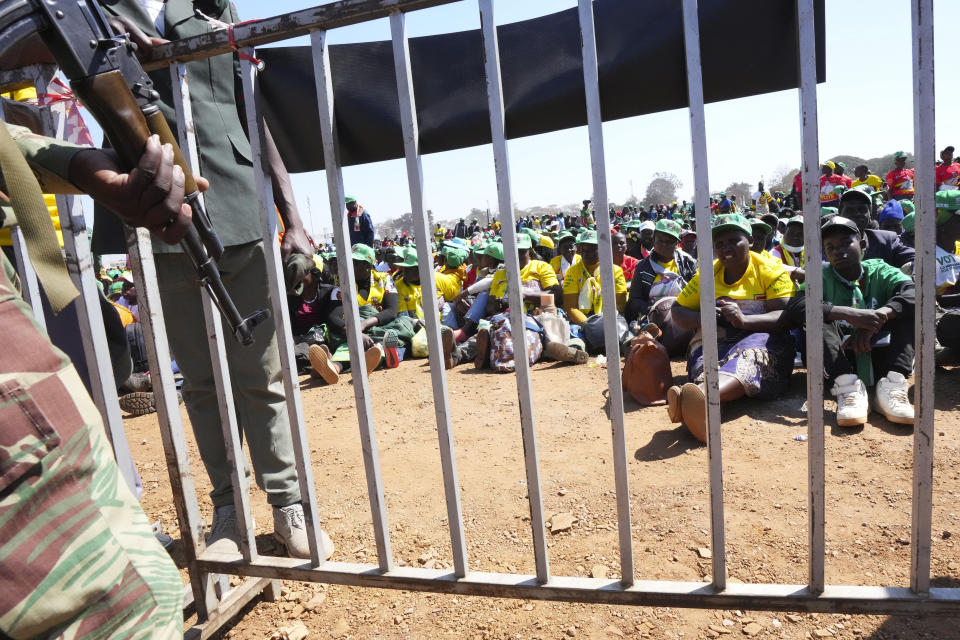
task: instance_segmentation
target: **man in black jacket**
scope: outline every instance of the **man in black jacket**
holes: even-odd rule
[[[870,195],[860,188],[854,188],[844,192],[840,199],[840,208],[839,215],[854,221],[858,227],[861,237],[867,243],[862,260],[875,259],[881,259],[893,266],[899,268],[905,264],[914,260],[915,250],[903,243],[898,235],[892,232],[880,230],[873,226],[873,201]]]

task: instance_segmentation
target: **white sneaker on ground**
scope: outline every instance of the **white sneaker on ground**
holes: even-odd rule
[[[858,426],[865,423],[869,414],[869,401],[865,385],[856,374],[845,374],[837,377],[832,390],[837,399],[837,425],[843,427]]]
[[[310,558],[310,553],[302,503],[298,502],[287,507],[273,507],[274,533],[276,540],[286,547],[287,552],[291,557],[302,558]],[[333,553],[335,549],[334,544],[324,530],[319,530],[321,547],[320,555],[323,560],[328,559]]]
[[[233,504],[215,507],[210,533],[205,538],[207,550],[219,553],[240,553],[240,540],[237,529],[236,510]]]
[[[910,405],[908,397],[908,384],[906,379],[900,372],[891,372],[877,382],[876,389],[876,408],[891,422],[901,424],[914,424],[914,408]]]

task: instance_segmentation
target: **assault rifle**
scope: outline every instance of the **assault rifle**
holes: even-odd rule
[[[147,139],[157,133],[161,142],[172,144],[176,163],[182,168],[185,176],[185,199],[192,209],[192,223],[180,244],[197,271],[200,285],[205,288],[230,327],[236,340],[245,346],[254,343],[252,329],[271,316],[268,309],[260,309],[244,317],[240,314],[224,286],[216,262],[222,254],[223,247],[200,201],[196,182],[163,115],[157,105],[159,98],[151,80],[136,57],[137,46],[125,34],[114,35],[95,0],[0,0],[0,54],[25,44],[34,34],[39,36],[69,81],[75,94],[95,117],[126,168],[133,168],[140,159]]]

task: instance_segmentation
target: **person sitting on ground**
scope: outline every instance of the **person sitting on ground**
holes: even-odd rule
[[[773,248],[769,253],[775,260],[781,262],[787,271],[792,275],[796,270],[804,268],[805,259],[804,240],[804,223],[802,215],[796,215],[787,220],[784,235],[779,245]]]
[[[762,258],[750,250],[752,230],[748,220],[739,213],[717,216],[712,228],[713,246],[717,257],[712,267],[715,286],[718,327],[720,401],[726,403],[745,396],[765,399],[779,396],[786,390],[793,367],[795,352],[794,338],[787,333],[758,331],[753,316],[783,309],[797,289],[783,265]],[[681,387],[675,386],[668,391],[668,414],[671,421],[684,423],[698,440],[706,442],[706,411],[703,388],[704,370],[702,340],[698,335],[690,345],[687,369],[690,382]],[[672,308],[672,320],[683,329],[700,329],[700,269],[681,292]]]
[[[459,364],[476,360],[477,352],[477,341],[476,336],[479,325],[484,317],[494,274],[499,271],[503,261],[503,245],[498,242],[489,242],[478,251],[480,262],[480,279],[459,293],[453,302],[458,314],[463,316],[462,326],[455,330],[447,326],[441,327],[445,361],[445,367],[449,369]]]
[[[679,356],[686,348],[694,332],[680,329],[672,322],[671,309],[677,297],[686,285],[695,275],[697,268],[696,260],[678,247],[682,232],[678,223],[668,220],[660,220],[655,231],[653,248],[649,256],[637,264],[630,286],[626,317],[628,321],[636,321],[641,324],[652,322],[660,328],[661,334],[658,339],[667,349],[671,356]]]
[[[584,338],[592,350],[604,352],[605,347],[601,320],[593,321],[589,319],[602,313],[602,301],[600,265],[597,232],[593,230],[586,230],[577,239],[578,248],[583,260],[569,270],[564,280],[562,305],[571,324],[587,327],[593,322],[601,323],[584,332]],[[621,315],[625,311],[628,292],[627,285],[622,269],[614,263],[613,268],[617,314]],[[627,322],[624,317],[624,330]]]
[[[861,236],[867,243],[863,259],[881,259],[895,267],[901,267],[905,264],[914,260],[915,253],[914,249],[903,244],[898,236],[894,233],[877,229],[873,217],[873,198],[861,188],[845,191],[840,200],[839,215],[852,220],[857,224]]]
[[[406,322],[397,322],[399,304],[397,290],[389,274],[374,270],[374,250],[367,245],[357,244],[352,247],[352,257],[356,286],[357,301],[361,323],[360,329],[367,373],[372,373],[385,357],[388,368],[399,366],[397,349],[401,344],[400,329],[408,341],[413,336],[412,323],[405,317]],[[330,293],[331,299],[340,302],[330,311],[327,319],[331,346],[314,344],[309,347],[308,355],[310,362],[317,374],[329,385],[338,384],[340,374],[349,370],[350,364],[349,348],[346,337],[346,323],[340,287],[334,287]]]
[[[773,259],[773,257],[768,249],[773,230],[769,224],[758,218],[752,218],[750,221],[752,233],[751,238],[751,251],[758,254],[765,259]]]
[[[627,248],[627,243],[626,236],[621,232],[616,232],[611,235],[613,262],[622,269],[625,278],[627,282],[631,281],[634,275],[635,268],[640,260],[626,254]]]
[[[842,427],[859,426],[866,422],[870,408],[867,389],[875,385],[875,408],[890,421],[899,424],[913,424],[914,411],[908,400],[908,379],[913,371],[915,327],[914,322],[915,289],[912,280],[900,270],[878,259],[862,260],[865,243],[855,222],[837,215],[824,224],[821,231],[824,257],[830,263],[823,267],[824,375],[837,399],[837,424]],[[788,304],[779,324],[791,328],[803,328],[805,321],[805,298],[800,294]]]
[[[581,260],[581,256],[577,253],[574,234],[564,231],[558,237],[557,243],[558,247],[557,255],[551,259],[550,264],[557,276],[559,282],[562,284],[565,275],[572,266]]]
[[[680,248],[689,255],[695,259],[697,258],[697,232],[688,228],[681,233]]]
[[[903,209],[901,201],[894,200],[890,200],[880,209],[878,220],[880,230],[892,232],[899,236],[903,235],[903,226],[902,224],[904,216]]]
[[[956,365],[960,360],[960,291],[956,285],[960,280],[960,258],[955,252],[957,243],[960,239],[960,190],[945,190],[936,193],[936,282],[937,304],[936,336],[940,347],[937,352],[937,363],[941,365]]]

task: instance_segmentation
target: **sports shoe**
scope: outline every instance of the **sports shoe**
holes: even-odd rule
[[[679,402],[684,423],[695,438],[703,443],[707,443],[706,405],[704,392],[698,385],[691,383],[685,383],[681,389]]]
[[[138,391],[125,394],[119,398],[119,406],[127,413],[134,416],[148,415],[156,411],[155,399],[153,391]]]
[[[544,348],[544,354],[549,357],[557,361],[579,364],[587,363],[588,355],[585,351],[557,342],[547,342]]]
[[[447,326],[441,326],[441,338],[444,360],[445,369],[449,370],[454,367],[454,361],[453,354],[455,346],[455,337],[453,329]]]
[[[292,557],[301,558],[310,558],[310,553],[302,503],[298,502],[291,505],[273,508],[274,532],[275,539],[286,548],[287,553]],[[324,530],[319,530],[321,547],[320,555],[323,560],[329,559],[335,549],[334,544]]]
[[[309,345],[308,352],[308,358],[314,371],[329,385],[336,385],[339,381],[339,374],[334,367],[331,361],[329,351],[321,345]]]
[[[667,405],[668,417],[672,423],[678,423],[682,422],[682,413],[680,403],[681,387],[676,385],[669,387],[667,394]]]
[[[908,384],[906,379],[901,373],[892,371],[877,382],[875,391],[876,403],[876,409],[883,414],[891,422],[899,424],[914,424],[914,408],[910,405],[908,397]]]
[[[382,346],[383,345],[376,344],[365,351],[364,355],[366,370],[368,375],[376,369],[384,355],[384,350]]]
[[[392,330],[386,330],[382,340],[382,345],[384,353],[385,364],[387,368],[397,368],[400,363],[400,358],[398,353],[398,349],[402,344],[396,331]]]
[[[476,369],[483,369],[488,367],[489,360],[490,338],[489,328],[483,327],[478,330],[476,337],[477,351],[474,361],[474,365]]]
[[[869,402],[866,387],[856,374],[844,374],[836,378],[832,391],[837,399],[837,425],[843,427],[858,426],[866,423],[869,413]]]
[[[207,550],[219,553],[240,553],[240,538],[237,529],[236,510],[234,505],[229,504],[215,508],[210,532],[206,537]]]

